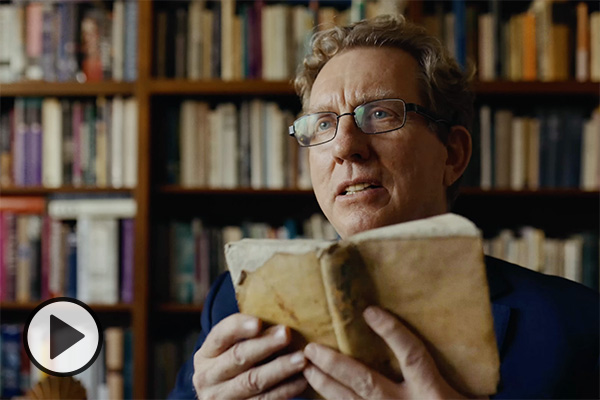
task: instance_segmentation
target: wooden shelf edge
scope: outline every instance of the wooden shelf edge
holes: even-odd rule
[[[111,194],[120,193],[132,193],[136,189],[128,188],[117,188],[85,187],[61,187],[57,188],[35,187],[0,187],[0,197],[5,196],[41,196],[59,193],[107,193]]]
[[[135,84],[128,82],[119,82],[109,81],[80,83],[76,82],[54,82],[32,81],[14,83],[0,84],[0,97],[13,96],[87,96],[110,95],[133,95],[135,92]]]
[[[275,81],[253,80],[233,81],[211,80],[202,80],[196,81],[181,79],[153,79],[148,84],[148,89],[151,94],[176,95],[212,94],[217,95],[242,94],[263,95],[296,95],[291,81]]]
[[[559,81],[553,82],[529,81],[494,81],[484,82],[478,81],[474,83],[473,91],[478,95],[516,94],[529,95],[552,94],[594,95],[600,97],[600,82]]]
[[[113,304],[99,304],[90,303],[86,305],[88,305],[94,312],[109,313],[115,312],[122,313],[128,313],[132,312],[133,308],[132,304],[121,303]],[[0,311],[33,311],[37,306],[44,301],[36,302],[9,302],[3,301],[0,306]]]
[[[203,308],[203,304],[184,304],[168,303],[158,305],[158,311],[162,313],[186,314],[187,313],[201,313]]]

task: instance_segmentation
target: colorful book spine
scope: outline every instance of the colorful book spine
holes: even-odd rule
[[[134,293],[134,268],[135,230],[135,224],[134,219],[123,219],[121,222],[121,301],[124,303],[133,303]]]

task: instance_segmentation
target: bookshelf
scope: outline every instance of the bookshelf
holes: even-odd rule
[[[110,325],[131,326],[133,338],[133,398],[150,398],[158,396],[154,391],[155,343],[172,335],[173,326],[179,332],[198,330],[202,304],[178,304],[166,299],[165,292],[169,289],[156,277],[162,277],[168,263],[168,255],[158,251],[154,234],[170,220],[198,217],[216,227],[247,220],[280,224],[289,216],[303,221],[320,210],[311,190],[288,187],[282,189],[239,187],[229,189],[210,187],[186,187],[176,184],[167,184],[164,179],[164,157],[159,156],[163,145],[157,123],[162,117],[163,105],[187,99],[207,101],[213,105],[227,101],[239,102],[259,98],[277,102],[297,113],[301,107],[289,80],[238,79],[227,81],[216,79],[157,78],[155,72],[155,26],[157,10],[170,7],[166,2],[138,0],[137,80],[130,82],[105,81],[80,83],[70,82],[36,82],[0,83],[0,101],[3,106],[15,97],[58,97],[75,98],[105,96],[133,96],[137,101],[138,142],[137,183],[134,188],[64,187],[57,188],[33,187],[0,187],[0,198],[12,196],[50,196],[58,194],[128,195],[136,200],[134,267],[134,298],[131,304],[91,305],[101,316],[102,321]],[[474,187],[463,187],[455,211],[472,219],[488,236],[505,227],[516,228],[522,224],[529,224],[555,234],[565,234],[586,230],[598,232],[600,194],[598,190],[582,190],[575,188],[548,188],[515,190],[497,189],[484,190]],[[475,83],[478,104],[490,102],[506,106],[540,100],[545,103],[567,98],[591,110],[598,105],[600,94],[598,82],[579,82],[572,79],[567,81],[545,82],[520,82],[500,80]],[[1,302],[2,322],[23,321],[37,303]],[[410,19],[421,21],[429,11],[422,1],[411,1],[406,12]],[[188,4],[176,1],[172,7]]]

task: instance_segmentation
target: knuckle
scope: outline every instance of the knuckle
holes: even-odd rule
[[[241,376],[241,382],[243,389],[251,393],[258,393],[262,392],[264,388],[259,375],[258,371],[255,369],[251,369]]]
[[[230,355],[233,363],[238,366],[242,366],[246,364],[247,360],[245,356],[243,354],[243,350],[241,345],[241,341],[233,345],[230,352]]]
[[[376,389],[375,380],[373,374],[370,372],[366,372],[358,377],[357,381],[353,384],[355,392],[364,398],[372,398],[377,397],[373,395],[375,395]]]
[[[423,366],[427,361],[427,354],[424,346],[421,342],[411,347],[407,352],[405,358],[405,365],[410,368],[419,368]]]

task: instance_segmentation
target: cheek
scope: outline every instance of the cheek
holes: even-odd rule
[[[309,149],[309,169],[312,183],[314,191],[318,199],[323,191],[325,190],[327,177],[329,173],[326,166],[325,161],[323,154],[313,149]]]

